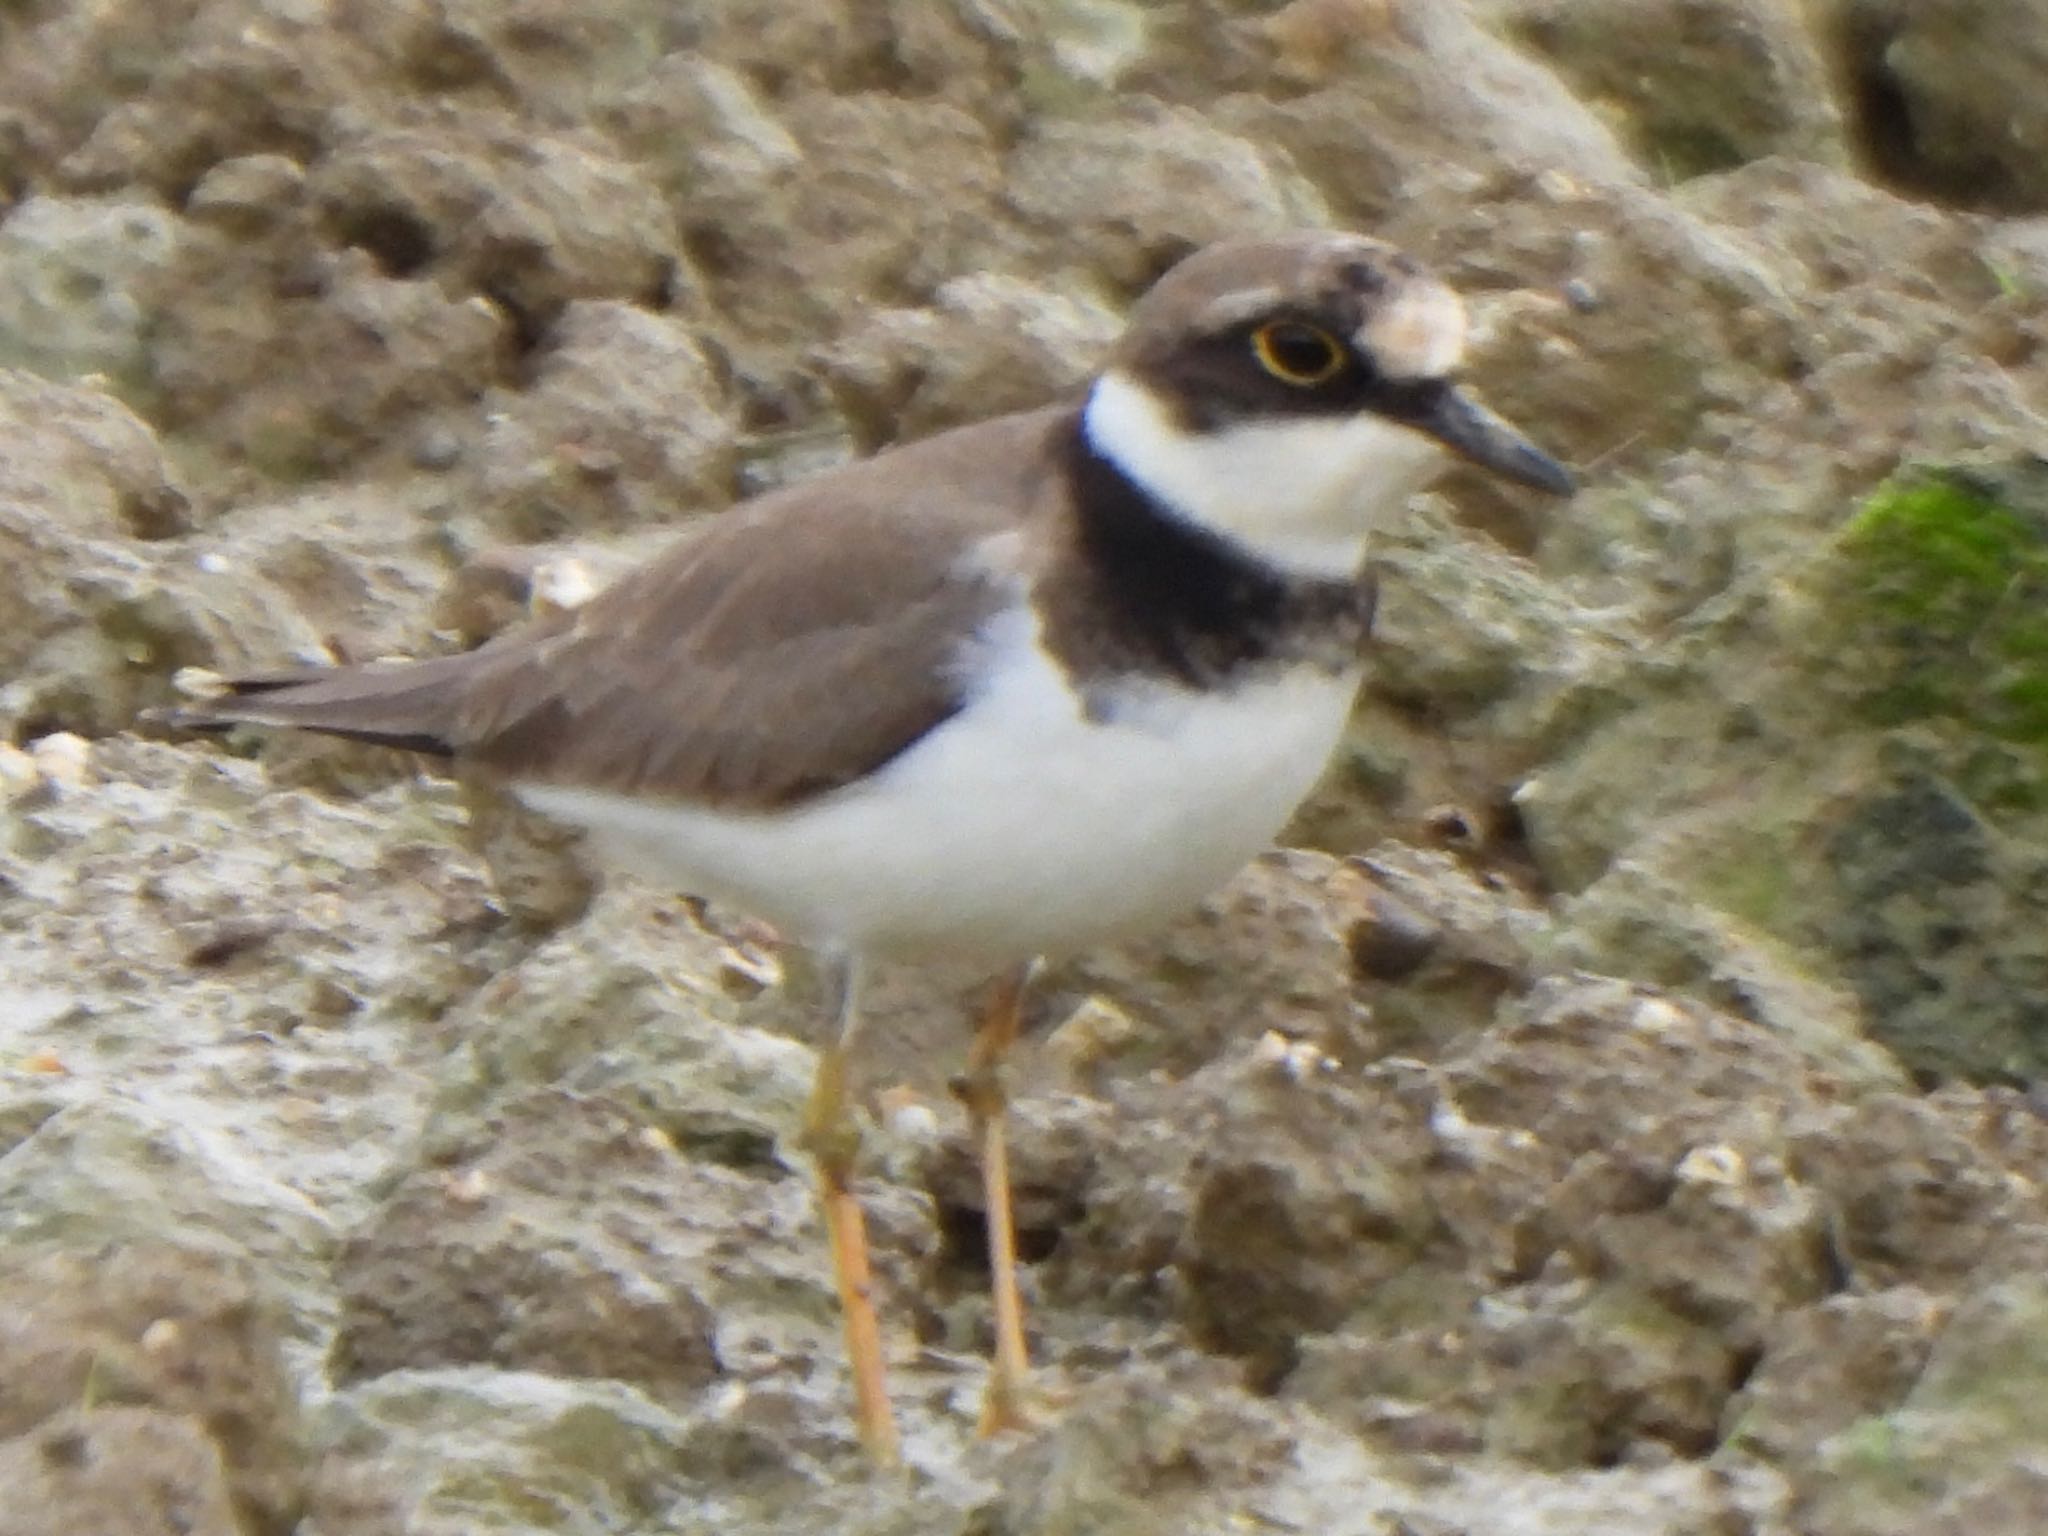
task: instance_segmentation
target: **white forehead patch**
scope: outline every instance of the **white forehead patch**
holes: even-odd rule
[[[1463,358],[1467,326],[1464,305],[1454,292],[1434,279],[1418,278],[1407,282],[1367,319],[1358,340],[1384,376],[1397,380],[1430,380],[1448,377]]]

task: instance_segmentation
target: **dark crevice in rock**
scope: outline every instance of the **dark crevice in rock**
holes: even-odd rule
[[[388,205],[349,209],[340,219],[337,234],[342,243],[364,249],[375,259],[382,273],[399,279],[414,275],[431,263],[437,252],[433,231],[410,210]]]
[[[1886,18],[1854,14],[1842,23],[1841,58],[1852,140],[1871,175],[1901,193],[1969,210],[2027,212],[2029,201],[1989,154],[1963,164],[1931,154],[1909,90],[1890,63],[1890,54],[1899,34]]]
[[[939,1239],[938,1264],[944,1271],[984,1281],[989,1277],[987,1214],[981,1209],[952,1204],[940,1204],[935,1208]],[[1056,1227],[1019,1224],[1015,1233],[1019,1263],[1027,1266],[1049,1259],[1060,1247],[1061,1231]]]
[[[502,310],[510,322],[510,342],[516,358],[530,358],[542,349],[549,326],[549,317],[538,314],[522,295],[517,280],[513,278],[506,281],[485,281],[483,294]]]

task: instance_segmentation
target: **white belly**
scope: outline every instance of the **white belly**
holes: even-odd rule
[[[867,779],[784,813],[732,813],[553,786],[524,786],[519,794],[533,809],[592,831],[601,852],[637,871],[765,918],[793,939],[880,958],[938,955],[1004,963],[1034,954],[1068,952],[1179,914],[1266,847],[1317,780],[1347,720],[1359,676],[1299,669],[1269,674],[1220,695],[1149,683],[1125,690],[1100,722],[1087,719],[1065,680],[1033,645],[1008,645],[963,711]]]

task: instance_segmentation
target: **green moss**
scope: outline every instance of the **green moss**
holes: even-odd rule
[[[1790,831],[1773,827],[1767,831],[1731,829],[1702,849],[1691,867],[1691,887],[1718,908],[1767,933],[1783,932],[1794,923],[1804,904],[1796,876],[1803,853],[1793,845]]]
[[[1917,472],[1882,487],[1847,526],[1840,541],[1851,622],[1841,663],[1857,672],[1861,704],[1868,718],[1883,726],[1944,719],[1964,724],[1983,739],[2031,748],[2048,747],[2048,496],[2017,498],[1987,475],[1953,468]],[[2010,793],[2041,782],[2040,766],[1993,753]]]
[[[1979,258],[2003,298],[2022,301],[2032,298],[2031,288],[2027,281],[2011,268],[1989,256],[1980,253]]]
[[[1849,1425],[1826,1445],[1823,1457],[1830,1477],[1854,1486],[1865,1496],[1920,1499],[1939,1491],[1940,1480],[1928,1465],[1921,1446],[1902,1428],[1896,1415],[1871,1415]]]
[[[1926,1412],[1974,1414],[2008,1442],[2022,1442],[2037,1433],[2044,1392],[2048,1392],[2048,1281],[2029,1274],[2001,1280],[1972,1297],[1953,1319],[1912,1390],[1911,1407]]]
[[[1680,120],[1646,122],[1635,138],[1639,152],[1657,167],[1661,183],[1671,185],[1739,166],[1748,158],[1743,149],[1709,120]]]
[[[1923,1530],[1933,1508],[1951,1506],[1970,1488],[1998,1480],[2040,1444],[2040,1407],[2048,1380],[2048,1282],[2026,1275],[1998,1282],[1968,1299],[1948,1322],[1906,1400],[1888,1411],[1856,1420],[1820,1446],[1809,1481],[1822,1497],[1813,1524],[1820,1529]]]
[[[1547,1358],[1518,1373],[1510,1389],[1498,1395],[1486,1410],[1482,1435],[1488,1452],[1541,1469],[1564,1472],[1596,1464],[1609,1453],[1603,1442],[1603,1426],[1613,1412],[1609,1394],[1581,1369],[1568,1369]]]
[[[332,470],[337,455],[333,447],[333,436],[309,409],[281,399],[244,431],[241,447],[244,463],[281,484],[294,485],[314,482]]]

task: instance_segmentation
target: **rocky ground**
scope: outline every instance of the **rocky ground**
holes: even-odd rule
[[[0,1533],[834,1532],[944,1536],[1315,1531],[1333,1536],[1930,1536],[2048,1529],[2048,618],[2048,15],[2032,0],[1222,0],[705,0],[8,0],[0,5]],[[1017,1167],[1043,1425],[991,1444],[971,1433],[988,1331],[978,1186],[947,1082],[974,977],[888,977],[869,1061],[869,1204],[911,1466],[875,1477],[851,1440],[832,1297],[794,1126],[813,1062],[808,973],[745,920],[619,881],[596,892],[526,829],[394,755],[291,743],[173,741],[137,722],[181,670],[466,646],[739,497],[901,438],[1050,397],[1082,377],[1152,276],[1203,240],[1308,224],[1366,228],[1414,247],[1475,300],[1477,386],[1587,482],[1560,511],[1473,481],[1418,502],[1384,542],[1379,657],[1350,747],[1290,841],[1174,930],[1048,976],[1017,1073]]]

